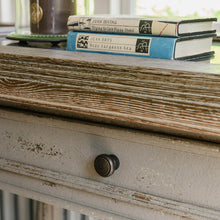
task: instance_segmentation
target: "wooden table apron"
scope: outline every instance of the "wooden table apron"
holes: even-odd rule
[[[220,219],[220,177],[219,173],[220,111],[219,104],[220,82],[219,78],[220,66],[202,63],[171,61],[114,56],[93,55],[50,50],[0,46],[0,188],[6,190],[95,217],[105,219],[177,219],[181,218],[198,219]],[[109,178],[101,178],[95,171],[93,165],[95,157],[103,153],[118,155],[121,167]]]

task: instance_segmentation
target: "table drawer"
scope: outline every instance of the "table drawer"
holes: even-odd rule
[[[29,115],[20,113],[1,111],[0,124],[0,146],[1,158],[25,164],[23,168],[27,169],[26,165],[39,168],[40,172],[50,172],[54,172],[53,176],[57,175],[57,180],[60,176],[73,176],[81,178],[110,186],[148,194],[150,195],[205,207],[209,207],[213,209],[219,209],[220,187],[220,168],[219,145],[215,144],[153,134],[152,133],[88,123],[83,122]],[[110,177],[102,177],[94,170],[94,161],[97,156],[103,154],[116,155],[121,163],[119,167]],[[142,196],[137,194],[137,198]]]

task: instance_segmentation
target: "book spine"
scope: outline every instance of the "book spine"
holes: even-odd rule
[[[148,35],[171,36],[178,36],[178,24],[176,23],[158,21],[154,20],[138,19],[128,19],[122,18],[124,19],[116,18],[111,18],[95,17],[97,18],[89,17],[80,17],[70,16],[68,20],[68,26],[69,30],[77,31],[98,32],[104,33],[137,34]]]
[[[90,52],[112,54],[116,54],[132,56],[147,57],[154,58],[169,59],[173,59],[174,52],[175,46],[176,38],[162,37],[164,38],[153,36],[135,36],[127,35],[105,34],[98,33],[78,32],[69,32],[67,40],[67,50],[69,51]]]

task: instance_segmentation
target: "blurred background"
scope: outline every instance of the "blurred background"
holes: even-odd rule
[[[129,15],[134,16],[134,15],[150,17],[151,16],[162,16],[174,18],[179,16],[184,17],[186,16],[194,18],[205,17],[217,17],[219,21],[214,24],[219,35],[220,29],[220,4],[219,0],[175,0],[97,0],[75,0],[77,4],[77,14],[80,15],[109,14],[114,16],[123,15]],[[22,197],[0,190],[0,220],[95,220],[93,218],[60,208]],[[2,29],[1,34],[6,37],[7,33],[3,31],[7,26],[7,31],[13,31],[16,19],[15,13],[16,9],[15,6],[23,2],[26,7],[30,0],[0,0],[0,25]],[[220,48],[216,46],[214,42],[213,48],[216,52],[215,60],[216,59],[220,61]],[[28,6],[27,8],[21,8],[22,11],[28,10]]]
[[[196,18],[201,17],[217,17],[220,21],[220,5],[219,0],[199,0],[201,1],[193,0],[156,0],[152,1],[148,0],[75,0],[77,3],[78,10],[77,14],[111,14],[115,15],[124,14],[146,16],[167,16],[172,17],[183,16],[187,16]],[[0,23],[13,23],[15,20],[14,11],[15,13],[15,2],[23,1],[25,0],[0,0]]]

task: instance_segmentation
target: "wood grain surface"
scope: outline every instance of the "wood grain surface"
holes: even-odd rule
[[[43,49],[15,47],[11,46],[0,46],[0,104],[20,108],[93,121],[118,125],[199,139],[211,141],[220,143],[220,65],[190,62],[140,58],[84,53],[76,53],[64,51]]]

